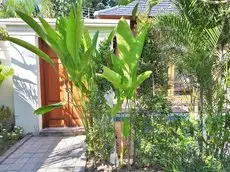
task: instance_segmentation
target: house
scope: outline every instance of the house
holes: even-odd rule
[[[136,19],[132,17],[132,12],[138,2],[139,2],[137,14],[143,14],[147,12],[148,8],[148,0],[134,0],[129,4],[125,6],[116,6],[111,8],[98,11],[97,10],[94,14],[96,19],[119,19],[123,17],[130,20],[130,26],[133,30],[134,31],[136,23]],[[187,104],[189,103],[189,100],[187,95],[189,94],[189,88],[187,88],[185,84],[178,80],[181,80],[177,74],[176,76],[176,70],[174,65],[171,65],[169,69],[169,83],[171,86],[168,92],[168,96],[171,101],[173,102],[174,106],[174,107],[173,111],[179,113],[187,112],[188,110]],[[153,18],[160,15],[164,15],[168,14],[177,13],[177,10],[175,6],[172,2],[171,0],[160,0],[160,2],[151,9],[148,13],[149,17]]]
[[[134,0],[129,4],[125,6],[116,6],[111,8],[98,11],[97,10],[94,14],[95,18],[100,19],[119,19],[122,17],[123,17],[130,20],[130,25],[133,29],[136,23],[136,19],[132,17],[132,12],[138,2],[139,1],[137,14],[145,14],[148,9],[148,0],[140,0]],[[174,13],[176,10],[176,9],[173,3],[169,0],[160,0],[160,2],[150,10],[149,15],[149,17],[155,17],[159,15],[166,14]]]
[[[10,36],[22,39],[40,48],[51,56],[55,64],[58,74],[54,72],[53,68],[51,67],[40,58],[26,49],[9,42],[4,41],[0,41],[0,60],[6,65],[13,66],[15,73],[13,77],[4,82],[0,89],[0,105],[8,106],[15,115],[16,125],[22,127],[25,133],[39,134],[42,129],[52,127],[74,127],[81,126],[81,122],[78,115],[72,107],[71,97],[67,90],[67,87],[71,88],[71,85],[64,71],[59,59],[57,57],[51,50],[34,32],[26,23],[19,19],[9,19],[0,19],[0,25],[6,28]],[[117,25],[118,21],[117,20],[85,19],[84,23],[90,34],[90,35],[94,35],[98,29],[99,31],[99,41],[104,40]],[[36,116],[32,113],[39,107],[58,102],[64,99],[69,101],[64,108],[56,110],[46,115],[40,116]],[[47,19],[50,25],[55,26],[55,19]]]

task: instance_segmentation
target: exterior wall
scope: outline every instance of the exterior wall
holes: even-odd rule
[[[0,90],[0,104],[5,104],[11,108],[15,115],[16,124],[24,129],[25,133],[29,133],[38,134],[42,127],[42,117],[33,115],[34,110],[41,106],[40,81],[39,61],[39,57],[23,48],[16,45],[12,43],[6,42],[0,42],[0,55],[1,60],[4,59],[4,64],[9,65],[11,64],[15,71],[13,78],[4,83],[3,87]],[[5,26],[11,36],[22,39],[38,47],[38,39],[36,35],[25,23],[18,19],[2,19],[0,22],[0,26]],[[110,33],[116,26],[118,22],[117,20],[100,20],[96,19],[92,20],[85,20],[85,27],[89,30],[90,35],[94,35],[94,33],[99,29],[99,42],[106,38]],[[51,19],[47,19],[49,23],[54,26],[55,20]]]

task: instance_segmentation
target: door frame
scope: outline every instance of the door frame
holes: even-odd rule
[[[41,106],[44,106],[45,104],[45,84],[44,80],[45,82],[44,69],[44,65],[45,61],[40,57],[39,58],[39,66],[40,72],[39,70],[40,74],[40,86],[41,102]],[[45,117],[44,116],[43,114],[42,116],[42,129],[47,128],[46,126],[47,122]],[[42,49],[43,42],[39,36],[38,41],[38,45],[39,49]]]

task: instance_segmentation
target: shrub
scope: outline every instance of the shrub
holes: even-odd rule
[[[14,144],[20,139],[23,137],[23,132],[22,128],[18,127],[15,126],[12,130],[8,130],[2,126],[0,126],[0,156],[3,153]]]
[[[14,124],[14,119],[12,114],[9,108],[5,106],[1,106],[0,109],[0,126],[3,126],[1,127],[8,129],[6,130],[11,130],[13,128]]]
[[[163,94],[158,93],[154,96],[150,94],[142,96],[134,116],[135,141],[136,159],[139,166],[144,167],[148,166],[161,167],[166,171],[187,172],[221,172],[229,170],[229,130],[227,127],[224,128],[226,122],[230,115],[218,116],[213,116],[211,119],[207,118],[205,122],[207,125],[207,138],[205,148],[202,155],[199,148],[199,142],[200,136],[198,131],[199,125],[195,122],[190,121],[189,114],[180,115],[172,114],[171,107],[169,103]],[[226,128],[226,131],[223,130]]]
[[[108,161],[109,157],[113,150],[114,144],[114,132],[113,120],[110,113],[111,111],[109,106],[108,106],[104,96],[111,91],[111,87],[109,83],[105,80],[99,77],[95,79],[99,89],[91,94],[89,103],[87,105],[88,114],[92,114],[93,124],[94,124],[90,131],[88,132],[86,137],[87,149],[89,155],[97,160]],[[99,52],[100,56],[96,59],[97,61],[95,62],[97,66],[96,69],[97,72],[102,72],[102,69],[103,65],[107,65],[109,60],[110,60],[111,44],[112,43],[107,40],[103,41],[99,44]]]
[[[113,150],[114,146],[114,129],[112,120],[113,120],[110,113],[110,109],[106,103],[103,92],[98,91],[100,92],[93,94],[95,95],[91,95],[89,103],[87,104],[87,108],[89,112],[92,116],[93,122],[93,126],[88,132],[86,136],[87,150],[89,155],[97,160],[109,161],[109,157]]]

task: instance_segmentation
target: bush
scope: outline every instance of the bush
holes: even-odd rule
[[[15,125],[14,120],[14,118],[9,108],[4,106],[1,106],[0,109],[0,155],[3,153],[15,143],[20,139],[22,138],[23,134],[23,132],[22,128],[14,126]]]
[[[9,108],[5,106],[1,106],[0,109],[0,126],[7,129],[8,130],[9,130],[13,129],[14,123],[14,119],[12,113],[11,113]]]
[[[91,97],[89,104],[88,103],[87,108],[89,112],[92,116],[93,122],[93,126],[90,131],[87,132],[86,141],[88,154],[98,160],[102,160],[107,161],[109,160],[109,157],[113,150],[114,140],[114,128],[111,115],[110,114],[110,109],[106,103],[106,101],[103,94],[101,93],[96,93],[95,95]]]
[[[12,130],[8,130],[2,126],[0,126],[0,155],[2,154],[9,148],[19,140],[23,137],[23,132],[22,128],[18,127],[15,126]]]
[[[104,96],[105,94],[110,92],[111,90],[110,84],[105,80],[99,77],[96,79],[98,90],[90,95],[90,100],[88,104],[87,105],[88,115],[89,113],[92,117],[93,122],[93,126],[91,130],[87,132],[86,140],[87,146],[87,151],[89,155],[97,160],[108,161],[110,156],[110,155],[113,151],[115,140],[114,134],[115,132],[113,124],[113,119],[111,116],[111,108],[108,106]],[[100,55],[95,63],[97,64],[97,72],[101,72],[102,68],[102,65],[107,65],[108,62],[110,58],[110,51],[112,51],[110,47],[111,43],[107,41],[104,41],[100,43],[99,47],[99,51]]]
[[[188,172],[218,172],[229,171],[229,147],[227,143],[229,143],[229,132],[223,131],[224,122],[228,115],[223,116],[224,119],[217,117],[212,117],[212,119],[206,119],[207,127],[207,134],[208,138],[203,155],[200,151],[199,146],[199,140],[200,138],[198,130],[198,126],[196,122],[193,123],[189,118],[189,114],[180,115],[172,114],[170,105],[164,95],[158,93],[154,96],[150,94],[143,96],[139,102],[138,110],[135,113],[134,121],[135,137],[135,141],[136,159],[139,166],[144,167],[148,166],[152,167],[162,167],[165,171]],[[221,153],[222,147],[224,152],[222,157],[215,155],[215,153]],[[225,132],[225,136],[219,136]]]

